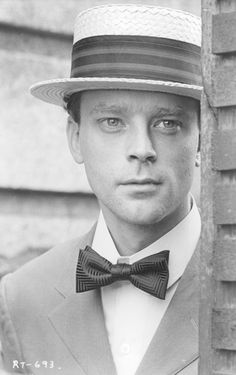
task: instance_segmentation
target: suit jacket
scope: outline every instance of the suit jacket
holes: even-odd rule
[[[13,360],[26,361],[25,369],[15,367],[14,371],[33,374],[78,375],[115,375],[116,371],[112,356],[106,331],[99,289],[79,294],[75,292],[75,272],[79,250],[92,243],[94,227],[87,235],[57,247],[25,265],[15,273],[5,276],[2,281],[0,302],[1,320],[1,335],[4,359],[7,370],[13,372]],[[198,375],[198,359],[198,248],[189,263],[166,312],[135,375]],[[52,369],[45,368],[41,361],[54,361]]]

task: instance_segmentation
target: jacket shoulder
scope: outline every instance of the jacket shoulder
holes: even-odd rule
[[[22,286],[26,287],[30,284],[36,286],[37,281],[43,282],[43,280],[49,282],[52,277],[55,280],[57,276],[61,273],[71,259],[82,246],[83,242],[83,237],[81,237],[76,239],[63,243],[54,247],[38,257],[30,261],[21,267],[13,273],[7,275],[3,278],[3,282],[4,282],[8,285],[13,284],[18,290],[18,286]]]
[[[48,327],[47,318],[48,313],[58,305],[65,297],[56,288],[61,278],[72,294],[75,288],[75,271],[79,250],[92,241],[93,233],[93,228],[87,235],[67,242],[55,247],[38,257],[23,266],[14,273],[6,275],[2,280],[0,284],[0,333],[4,358],[4,362],[7,369],[12,371],[11,367],[13,358],[24,358],[22,346],[24,341],[22,337],[30,331],[37,327],[42,330]]]
[[[56,286],[60,284],[61,280],[73,290],[77,261],[79,250],[83,248],[92,241],[94,231],[94,227],[90,232],[83,236],[56,246],[42,255],[27,263],[16,271],[3,277],[1,284],[1,295],[13,318],[18,316],[24,316],[26,310],[34,311],[38,308],[38,313],[46,313],[48,309],[52,309],[63,296],[63,293],[55,292]]]

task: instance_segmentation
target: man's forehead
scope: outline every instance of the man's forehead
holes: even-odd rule
[[[91,114],[98,112],[103,112],[107,111],[112,112],[123,113],[141,111],[157,111],[164,115],[164,114],[169,113],[175,115],[183,115],[191,106],[191,102],[195,102],[193,99],[166,93],[141,91],[127,90],[94,90],[92,91],[87,91],[82,94],[82,102],[87,108]]]

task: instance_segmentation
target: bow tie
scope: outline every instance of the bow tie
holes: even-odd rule
[[[168,281],[169,274],[168,267],[169,251],[165,250],[156,254],[144,258],[132,264],[132,265],[123,263],[113,264],[98,254],[91,247],[87,246],[84,250],[80,250],[76,272],[76,292],[83,292],[105,286],[119,280],[128,280],[136,287],[160,299],[165,299],[165,297]]]

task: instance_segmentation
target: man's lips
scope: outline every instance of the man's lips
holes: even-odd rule
[[[159,190],[160,184],[161,186],[161,182],[162,181],[151,178],[147,177],[149,178],[131,178],[124,181],[120,184],[120,186],[125,193],[126,194],[127,194],[131,197],[141,199],[146,199],[151,196],[156,195]]]
[[[137,178],[133,178],[126,180],[121,183],[121,185],[141,185],[139,186],[146,185],[159,185],[160,183],[160,181],[150,178],[141,178],[143,179]]]

